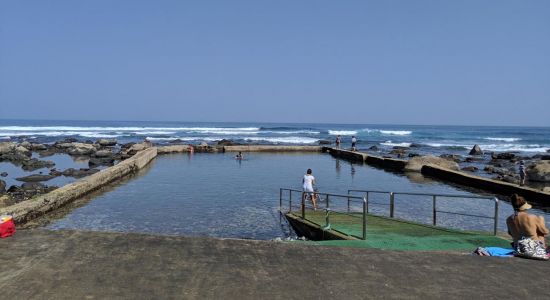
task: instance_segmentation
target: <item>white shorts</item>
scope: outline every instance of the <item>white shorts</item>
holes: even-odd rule
[[[306,192],[308,192],[313,193],[314,191],[313,187],[303,187],[303,191]]]

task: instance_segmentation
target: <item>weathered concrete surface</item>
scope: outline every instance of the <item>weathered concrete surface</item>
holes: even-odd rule
[[[18,232],[14,237],[0,240],[0,246],[4,254],[0,258],[0,288],[4,299],[174,299],[343,299],[386,298],[504,299],[549,298],[550,294],[548,287],[548,262],[511,258],[507,259],[443,253],[407,252],[316,246],[278,242],[158,236],[133,234],[35,230]]]
[[[438,166],[446,169],[458,171],[459,167],[457,163],[440,157],[430,156],[418,156],[410,159],[405,166],[404,170],[411,172],[411,171],[420,172],[423,166],[430,165]]]
[[[236,146],[224,146],[223,148],[225,152],[240,152],[238,151],[245,152],[320,152],[323,147],[317,146],[296,146],[274,145],[240,145]]]
[[[460,184],[485,190],[504,195],[509,195],[516,193],[525,197],[531,202],[542,204],[547,204],[550,200],[550,193],[546,193],[532,188],[526,187],[482,177],[468,174],[463,172],[455,171],[435,166],[424,166],[422,169],[422,174],[428,175],[433,177]]]
[[[328,147],[324,147],[323,150],[328,152],[332,155],[338,157],[353,161],[361,162],[365,162],[368,156],[367,154],[361,152],[345,150],[341,149],[332,148]]]
[[[465,186],[472,187],[503,195],[509,195],[517,193],[526,197],[533,202],[541,204],[547,204],[550,200],[550,193],[544,192],[539,190],[501,181],[495,180],[474,175],[431,164],[430,165],[428,159],[425,163],[417,163],[413,169],[420,169],[421,173],[445,181],[457,183]],[[378,157],[359,152],[355,152],[327,147],[324,147],[322,151],[327,152],[334,156],[354,161],[360,161],[362,160],[368,164],[378,166],[382,168],[400,171],[407,171],[407,160]],[[440,158],[438,159],[455,166],[456,163]],[[418,162],[423,162],[421,158],[418,159],[416,157],[411,160],[417,159]]]
[[[177,153],[185,153],[189,152],[189,145],[170,145],[166,146],[158,146],[157,148],[157,152],[160,156],[162,154]]]
[[[12,215],[17,224],[23,223],[56,209],[68,203],[93,191],[104,185],[129,174],[133,173],[142,168],[157,156],[157,148],[149,148],[138,153],[128,159],[123,161],[118,164],[55,190],[46,194],[0,209],[0,214],[8,213]]]

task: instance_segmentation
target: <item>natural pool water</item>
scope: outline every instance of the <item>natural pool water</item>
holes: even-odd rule
[[[289,232],[285,222],[278,212],[280,187],[301,189],[301,179],[307,169],[312,168],[321,192],[346,194],[348,189],[359,189],[401,191],[422,193],[469,194],[469,192],[439,182],[427,180],[419,174],[410,177],[381,170],[367,165],[355,164],[323,154],[313,153],[247,153],[243,161],[235,160],[233,153],[217,154],[177,154],[158,156],[147,172],[108,192],[99,195],[84,205],[73,210],[60,219],[54,221],[47,227],[53,229],[70,229],[133,232],[260,239],[269,239],[288,236]],[[428,223],[431,221],[431,197],[395,197],[395,217],[414,219]],[[492,215],[494,203],[490,201],[460,200],[442,200],[438,201],[438,209],[475,214]],[[478,219],[461,216],[439,214],[438,224],[468,229],[492,230],[492,220]],[[500,230],[505,230],[505,217],[513,211],[504,201],[500,206]],[[386,215],[388,206],[371,204],[371,211]],[[372,202],[388,203],[386,195],[371,197]]]
[[[54,168],[60,171],[70,168],[80,169],[81,168],[88,168],[88,159],[75,157],[62,153],[58,153],[45,157],[40,157],[35,151],[31,157],[43,160],[53,161],[56,165],[51,168],[42,168],[30,171],[23,170],[21,167],[9,162],[0,162],[0,172],[4,172],[8,173],[8,177],[0,177],[0,179],[5,181],[7,187],[14,185],[20,185],[24,182],[17,181],[16,178],[27,176],[34,174],[49,174],[50,169]],[[51,186],[62,186],[78,179],[70,177],[60,176],[41,183]]]

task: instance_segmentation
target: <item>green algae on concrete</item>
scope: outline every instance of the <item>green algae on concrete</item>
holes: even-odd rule
[[[427,250],[438,251],[461,251],[466,250],[473,251],[477,246],[487,247],[491,246],[510,248],[510,242],[500,237],[484,233],[453,230],[449,229],[372,215],[367,215],[367,227],[366,240],[356,240],[362,236],[362,221],[361,214],[357,213],[348,214],[330,213],[330,229],[349,235],[351,240],[329,240],[312,242],[321,245],[328,245],[349,247],[423,251]],[[324,211],[306,211],[305,216],[307,220],[322,227],[326,225],[326,215]]]

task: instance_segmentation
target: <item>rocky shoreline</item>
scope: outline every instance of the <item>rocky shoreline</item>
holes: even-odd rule
[[[48,193],[58,188],[54,185],[50,186],[44,183],[54,178],[62,176],[76,178],[82,178],[99,172],[101,168],[112,166],[131,157],[136,153],[154,145],[149,142],[119,144],[116,139],[99,139],[95,141],[81,141],[69,138],[49,144],[33,143],[25,140],[18,142],[0,142],[0,162],[8,162],[28,172],[47,168],[47,173],[42,172],[15,178],[23,184],[7,186],[5,181],[1,179],[10,175],[5,172],[0,172],[0,207],[9,205],[29,199],[37,195]],[[420,151],[421,146],[413,144],[409,147],[395,146],[390,149],[381,149],[374,145],[359,151],[385,158],[409,160],[407,171],[414,171],[426,164],[434,164],[455,171],[459,171],[509,183],[517,184],[519,180],[519,174],[516,168],[520,160],[525,162],[527,177],[526,185],[546,192],[550,192],[550,154],[539,154],[531,156],[523,156],[518,153],[510,152],[495,153],[485,152],[477,145],[463,154],[442,154],[438,156],[426,155]],[[202,143],[198,145],[189,145],[177,140],[171,142],[158,153],[183,152],[190,151],[208,153],[222,152],[233,148],[244,151],[256,147],[279,148],[283,150],[284,146],[275,146],[240,144],[228,139],[224,139],[212,144]],[[46,158],[56,154],[65,154],[70,156],[74,159],[87,162],[89,168],[68,168],[64,170],[55,169],[55,163]],[[331,146],[331,141],[319,141],[319,146]],[[288,146],[299,149],[306,146]],[[307,146],[312,149],[316,146]]]

